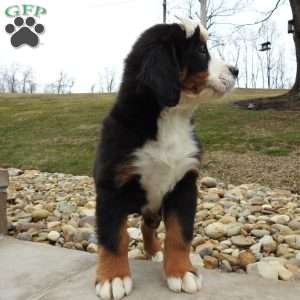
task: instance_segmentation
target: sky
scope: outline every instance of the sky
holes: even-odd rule
[[[92,85],[98,83],[99,74],[106,69],[114,70],[120,78],[123,67],[123,62],[137,37],[150,26],[162,22],[162,0],[41,0],[37,1],[15,0],[0,0],[0,67],[6,67],[15,64],[32,67],[35,75],[35,80],[40,84],[39,89],[43,89],[43,86],[56,80],[60,71],[68,73],[75,81],[73,92],[89,92]],[[5,14],[6,7],[18,4],[31,4],[41,6],[47,9],[47,14],[36,19],[45,26],[45,32],[40,35],[40,46],[33,48],[26,45],[18,48],[11,47],[10,36],[3,30],[7,24],[13,22],[13,18],[9,18]],[[289,6],[285,5],[279,11],[275,13],[272,19],[276,22],[278,29],[282,34],[282,45],[288,49],[288,63],[294,64],[294,47],[291,35],[287,35],[287,20],[291,19],[291,12]],[[273,7],[275,0],[253,0],[251,6],[231,20],[237,23],[251,22],[260,18],[262,12]],[[177,8],[183,1],[169,0],[169,7],[168,22],[176,20],[173,16],[176,9],[176,15],[183,16],[184,12]],[[235,0],[226,0],[230,2]]]

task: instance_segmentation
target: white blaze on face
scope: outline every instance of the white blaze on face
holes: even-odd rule
[[[232,90],[235,84],[235,79],[233,75],[230,71],[229,66],[225,64],[225,62],[220,59],[215,58],[211,57],[209,61],[208,72],[209,76],[207,81],[206,88],[201,91],[199,95],[183,93],[189,97],[196,97],[200,96],[206,98],[215,97],[219,97],[224,95]],[[200,23],[194,21],[190,19],[180,19],[181,23],[180,25],[186,33],[186,37],[189,38],[193,35],[198,25],[200,29],[200,35],[199,39],[201,39],[206,42],[208,39],[209,34],[205,27]]]

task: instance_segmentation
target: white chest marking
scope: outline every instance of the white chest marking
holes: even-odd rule
[[[163,199],[167,192],[171,191],[174,187],[183,177],[189,170],[197,170],[199,166],[199,160],[195,157],[199,151],[195,141],[192,135],[193,127],[190,121],[191,112],[184,111],[174,108],[170,108],[163,111],[158,121],[158,128],[157,139],[148,142],[141,148],[135,152],[136,159],[134,164],[141,176],[141,183],[146,192],[148,204],[142,210],[149,209],[156,212],[160,207]]]

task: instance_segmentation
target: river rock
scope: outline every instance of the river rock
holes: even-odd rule
[[[60,233],[56,231],[50,231],[47,236],[48,240],[53,241],[51,242],[56,242],[60,236]]]
[[[290,221],[288,225],[290,229],[291,228],[293,230],[300,230],[300,220],[294,220]]]
[[[256,256],[250,251],[242,251],[241,253],[240,251],[239,258],[240,265],[244,268],[248,267],[247,266],[247,265],[252,264],[256,262]]]
[[[241,231],[243,225],[239,223],[233,223],[231,224],[227,224],[225,227],[225,232],[228,237],[235,236],[235,235],[239,235]]]
[[[49,212],[47,210],[41,209],[36,209],[34,210],[33,210],[31,215],[34,222],[35,221],[39,221],[45,219],[49,216]]]
[[[234,236],[231,238],[231,242],[235,245],[241,247],[248,247],[254,244],[255,242],[255,240],[251,237],[247,236],[249,237],[246,237],[241,235],[237,235],[239,236]]]
[[[257,274],[264,278],[269,279],[278,280],[278,271],[276,267],[269,264],[270,263],[264,262],[258,262],[251,264],[247,265],[247,273],[252,274]]]
[[[214,257],[210,256],[205,256],[203,259],[204,266],[208,269],[216,269],[218,266],[218,259]]]
[[[216,179],[215,179],[211,177],[203,177],[200,181],[200,183],[204,186],[209,188],[213,188],[217,186],[217,182]]]
[[[300,235],[287,235],[289,236],[285,236],[285,241],[289,246],[290,247],[294,249],[300,250]]]
[[[98,247],[96,244],[92,243],[90,243],[89,245],[88,243],[87,250],[89,253],[97,253]]]
[[[272,217],[271,216],[270,220],[275,223],[278,224],[286,225],[290,221],[290,217],[286,215],[276,215]]]
[[[262,246],[263,250],[269,253],[276,251],[277,247],[277,243],[273,240],[272,236],[268,235],[267,235],[262,238],[261,238],[260,242]]]
[[[127,229],[129,235],[131,239],[139,239],[141,237],[141,233],[140,229],[133,227],[131,227]]]
[[[210,224],[205,228],[205,232],[207,236],[211,237],[209,238],[217,239],[223,237],[225,234],[225,228],[224,224],[217,222]]]
[[[213,252],[213,249],[214,245],[210,242],[208,241],[204,243],[199,245],[196,247],[195,252],[199,254],[202,258],[205,256],[211,256]]]
[[[223,224],[229,224],[234,223],[236,222],[236,218],[230,215],[226,215],[222,217],[219,221],[220,222]]]
[[[78,230],[71,225],[67,224],[66,224],[64,225],[63,225],[62,229],[64,236],[65,241],[67,242],[73,240],[74,237],[77,231]]]
[[[209,202],[216,202],[220,200],[220,198],[218,194],[214,193],[209,193],[205,195],[204,194],[203,200]]]
[[[20,240],[27,241],[32,241],[32,235],[30,233],[26,232],[22,232],[22,233],[17,234],[16,238]]]
[[[251,231],[251,235],[255,236],[256,237],[260,238],[266,235],[268,235],[271,233],[267,230],[261,229],[254,229],[252,230]]]

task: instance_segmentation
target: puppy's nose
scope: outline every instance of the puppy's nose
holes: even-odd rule
[[[237,68],[233,66],[229,66],[229,70],[234,77],[237,78],[239,73],[239,72],[238,68]]]

